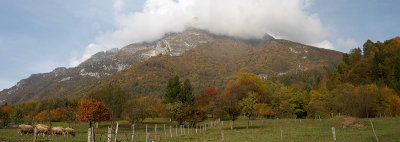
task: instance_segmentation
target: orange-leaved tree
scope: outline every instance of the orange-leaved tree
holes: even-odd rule
[[[94,99],[82,99],[78,104],[78,115],[76,119],[76,121],[91,121],[95,122],[109,120],[110,116],[110,111],[109,109],[105,107],[103,103]]]

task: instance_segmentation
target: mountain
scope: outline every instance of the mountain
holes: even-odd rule
[[[0,100],[6,101],[10,103],[16,103],[64,96],[80,97],[109,84],[118,84],[133,94],[148,95],[161,95],[168,79],[177,74],[184,78],[190,79],[195,89],[196,93],[208,86],[215,86],[221,88],[231,79],[234,79],[237,73],[242,72],[247,72],[254,73],[265,79],[274,76],[279,76],[290,73],[296,73],[321,68],[325,66],[334,66],[341,60],[342,53],[331,50],[317,48],[285,40],[275,39],[266,34],[262,39],[242,39],[226,36],[215,35],[204,31],[194,29],[190,29],[180,33],[175,33],[167,34],[159,40],[149,43],[142,43],[132,44],[119,49],[114,49],[104,52],[100,52],[96,54],[76,67],[68,68],[58,68],[48,73],[34,74],[27,78],[20,81],[13,87],[0,92]]]
[[[189,79],[194,87],[194,94],[199,93],[207,87],[213,86],[221,89],[231,80],[235,80],[239,72],[245,72],[254,73],[265,79],[271,77],[282,76],[286,74],[296,74],[309,71],[324,70],[321,68],[334,68],[341,59],[342,53],[335,51],[313,47],[285,40],[273,39],[268,38],[259,40],[244,40],[227,37],[217,37],[212,41],[198,46],[198,47],[183,53],[181,56],[175,56],[161,55],[155,56],[143,62],[134,65],[128,69],[114,74],[104,78],[91,85],[87,86],[81,90],[72,94],[76,96],[95,91],[110,84],[117,84],[128,91],[133,94],[159,96],[163,94],[165,87],[169,78],[178,75],[184,79]]]
[[[14,86],[8,89],[5,89],[0,92],[0,103],[6,101],[9,103],[15,103],[33,100],[46,99],[53,96],[63,97],[79,89],[111,74],[128,68],[132,65],[143,61],[153,56],[161,54],[174,56],[178,56],[186,51],[196,47],[197,46],[214,40],[214,37],[205,31],[190,29],[182,33],[175,33],[167,34],[157,42],[132,44],[119,49],[114,49],[103,52],[99,52],[76,67],[68,68],[60,67],[62,68],[57,68],[51,72],[47,73],[34,74],[27,78],[20,81]]]

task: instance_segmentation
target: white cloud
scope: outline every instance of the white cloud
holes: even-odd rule
[[[92,44],[87,46],[85,52],[81,58],[72,59],[70,65],[75,66],[97,52],[113,48],[120,48],[128,44],[144,41],[152,41],[161,38],[165,33],[172,32],[180,32],[184,30],[188,27],[193,27],[206,30],[216,34],[220,34],[244,38],[259,38],[268,33],[277,37],[307,44],[313,44],[320,43],[329,46],[330,41],[324,41],[329,32],[321,24],[317,14],[309,14],[304,10],[312,5],[310,0],[177,0],[147,0],[142,11],[133,13],[122,13],[124,5],[123,0],[116,0],[113,6],[116,13],[115,22],[118,30],[100,35]],[[332,48],[331,43],[329,48]]]
[[[316,43],[310,45],[321,48],[330,49],[334,49],[334,48],[333,44],[329,41],[327,40],[323,40],[323,41]]]
[[[339,47],[350,48],[356,48],[357,44],[358,46],[357,42],[353,41],[355,40],[350,39],[344,40],[340,38],[338,39],[337,40],[337,44]]]
[[[123,12],[123,8],[124,2],[123,0],[115,0],[114,5],[113,3],[114,12],[117,14],[121,12],[122,10]]]

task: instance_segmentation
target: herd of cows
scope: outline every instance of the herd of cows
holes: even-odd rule
[[[37,124],[36,127],[36,134],[38,135],[42,134],[43,136],[48,135],[50,136],[51,134],[52,136],[59,135],[67,136],[70,135],[75,136],[75,130],[71,128],[53,127],[52,127],[50,132],[50,128],[48,126],[41,124]],[[34,130],[33,126],[29,125],[22,124],[18,126],[18,133],[22,135],[23,134],[33,134],[34,132]]]

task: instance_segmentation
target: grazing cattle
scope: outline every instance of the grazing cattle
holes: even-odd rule
[[[48,126],[42,124],[38,124],[36,125],[37,131],[38,136],[40,134],[44,135],[43,136],[43,137],[47,134],[51,134],[49,133],[50,131],[50,130]]]
[[[74,129],[67,127],[69,128],[65,128],[66,133],[67,137],[69,135],[75,136],[75,132]]]
[[[18,133],[22,135],[23,134],[32,134],[34,131],[33,127],[30,125],[29,125],[22,124],[18,126]]]
[[[53,136],[57,134],[57,135],[61,135],[65,136],[65,129],[61,127],[54,127],[50,130],[52,130],[52,134]]]

